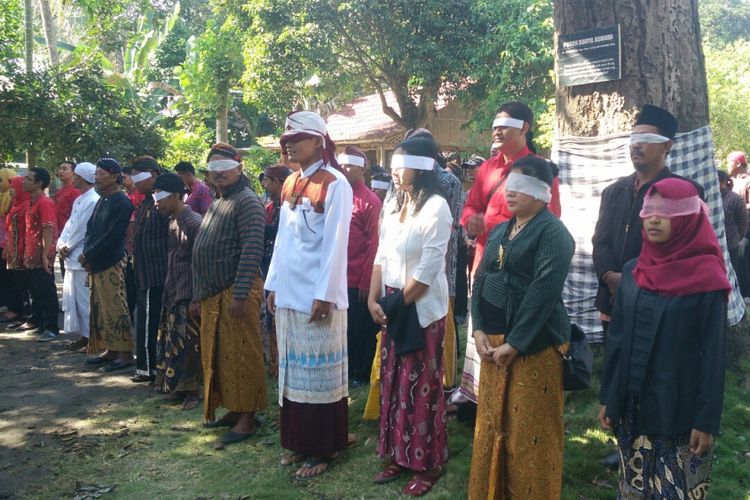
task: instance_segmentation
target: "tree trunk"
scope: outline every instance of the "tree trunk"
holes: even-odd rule
[[[230,99],[228,88],[226,91],[219,91],[222,93],[219,97],[219,105],[217,110],[216,123],[216,141],[227,143],[228,141],[228,114]]]
[[[33,11],[32,0],[24,0],[24,18],[25,40],[25,54],[24,54],[26,74],[30,76],[33,74]],[[36,151],[31,147],[26,148],[26,162],[27,168],[33,168],[36,163]]]
[[[666,108],[677,117],[680,131],[692,130],[708,124],[708,96],[698,14],[697,0],[554,0],[555,45],[557,49],[557,35],[619,24],[621,29],[622,75],[621,80],[568,87],[556,87],[557,136],[581,136],[590,137],[630,130],[639,109],[645,104],[652,104]]]
[[[33,37],[33,11],[32,0],[24,0],[24,17],[25,39],[25,67],[27,75],[33,74],[33,46],[34,42]]]
[[[55,67],[59,65],[59,58],[57,45],[56,22],[50,7],[49,0],[39,0],[40,9],[44,32],[50,58],[51,67]]]

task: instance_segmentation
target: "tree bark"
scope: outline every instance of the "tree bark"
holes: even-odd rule
[[[25,50],[25,54],[24,54],[26,74],[30,77],[33,73],[33,10],[32,0],[24,0],[24,10]],[[33,168],[36,164],[36,152],[32,147],[28,147],[25,152],[27,168]]]
[[[25,40],[25,64],[26,74],[29,75],[33,73],[33,9],[32,0],[24,0],[24,18]]]
[[[697,0],[554,0],[555,46],[557,50],[557,35],[619,24],[621,29],[622,75],[621,80],[568,87],[556,87],[557,136],[599,136],[631,129],[638,110],[646,103],[663,107],[673,113],[678,120],[680,131],[692,130],[708,124],[708,96],[698,14]]]
[[[49,0],[39,0],[40,9],[44,32],[49,54],[51,66],[55,67],[59,65],[59,57],[57,43],[56,21],[53,15],[50,7]]]
[[[228,143],[228,115],[230,99],[229,90],[227,89],[226,91],[220,90],[219,100],[219,104],[217,108],[216,125],[216,142],[221,142]]]

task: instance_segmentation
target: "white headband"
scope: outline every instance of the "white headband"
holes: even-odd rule
[[[390,188],[390,182],[378,180],[372,180],[371,183],[371,187],[372,189],[387,190]]]
[[[393,155],[391,161],[391,169],[407,168],[426,171],[433,170],[436,161],[430,157],[407,155]]]
[[[645,143],[653,144],[664,143],[672,140],[667,137],[658,134],[650,133],[643,133],[639,134],[631,134],[630,139],[630,144]]]
[[[152,195],[153,198],[155,202],[157,202],[173,194],[173,193],[166,191],[161,190],[159,191],[155,191]]]
[[[338,163],[341,165],[352,165],[364,168],[365,164],[365,159],[360,156],[354,155],[344,154],[340,154],[337,158]]]
[[[228,159],[226,160],[216,160],[208,162],[208,170],[216,172],[217,171],[225,171],[230,170],[237,167],[240,163],[234,160]]]
[[[131,175],[131,180],[135,183],[143,181],[148,179],[152,176],[150,172],[140,172],[140,173],[133,175]]]
[[[516,173],[509,174],[506,186],[506,191],[510,191],[522,193],[549,204],[551,198],[551,187],[545,182],[532,176]]]
[[[517,119],[508,117],[499,117],[494,120],[492,127],[493,129],[502,126],[506,127],[510,127],[518,129],[522,129],[525,122],[522,120]]]

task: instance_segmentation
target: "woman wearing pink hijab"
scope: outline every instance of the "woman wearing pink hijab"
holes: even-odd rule
[[[617,294],[607,344],[600,396],[601,407],[599,418],[603,428],[613,430],[617,438],[620,456],[619,498],[705,498],[710,478],[714,437],[719,429],[724,389],[727,296],[731,289],[720,247],[707,215],[707,210],[694,185],[682,179],[668,178],[654,184],[647,193],[641,213],[644,236],[640,256],[626,264]]]
[[[22,331],[31,329],[35,326],[22,321],[28,291],[24,284],[28,282],[24,276],[26,272],[23,266],[23,261],[25,234],[25,215],[29,205],[29,194],[22,189],[23,176],[15,176],[9,179],[11,198],[10,206],[4,217],[6,232],[6,239],[3,251],[3,257],[6,262],[9,280],[7,312],[2,319],[11,322],[8,328]]]

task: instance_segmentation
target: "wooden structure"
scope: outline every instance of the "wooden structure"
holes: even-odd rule
[[[379,95],[373,94],[357,98],[338,109],[326,117],[328,132],[340,152],[347,146],[356,146],[366,152],[371,164],[388,166],[394,149],[403,138],[406,130],[383,112]],[[466,149],[470,142],[470,132],[465,126],[472,115],[456,101],[440,101],[436,104],[434,113],[423,126],[431,131],[443,151],[460,151]],[[262,141],[262,146],[275,150],[280,150],[278,138]],[[386,100],[391,107],[399,109],[392,91],[386,91]]]

